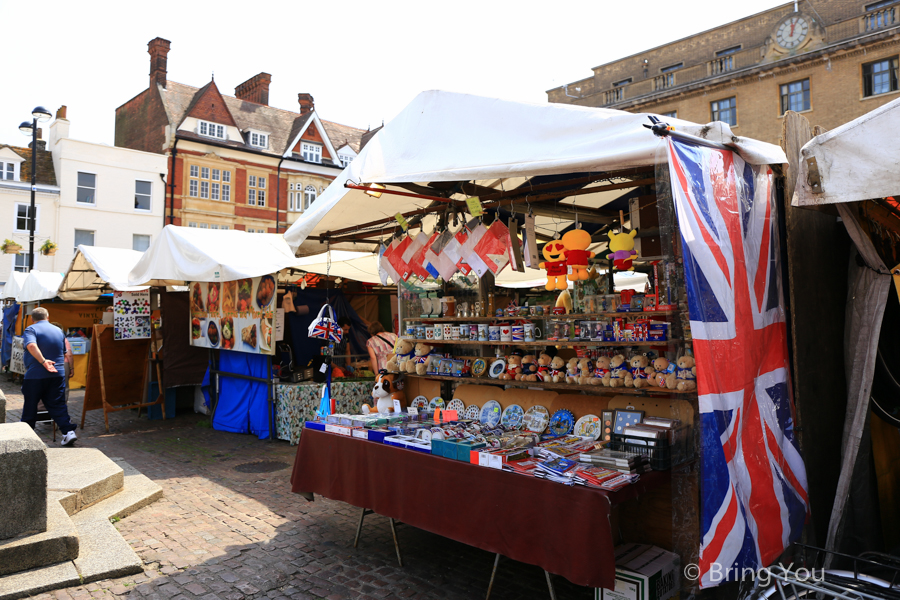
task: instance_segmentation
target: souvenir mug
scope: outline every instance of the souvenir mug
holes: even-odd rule
[[[414,325],[407,325],[406,328],[406,337],[413,338],[415,337],[415,331],[416,329]]]
[[[511,325],[511,340],[513,343],[517,343],[525,341],[524,334],[524,325]]]
[[[443,340],[443,326],[439,324],[433,326],[433,340]]]
[[[507,342],[512,342],[512,335],[511,326],[508,324],[504,324],[500,326],[500,341]]]
[[[429,326],[425,328],[425,339],[428,340],[433,340],[434,338],[435,328],[430,326]]]
[[[452,326],[449,324],[444,324],[443,327],[443,338],[444,340],[448,340],[452,339]]]
[[[451,326],[450,331],[451,329],[451,334],[450,339],[455,340],[459,340],[460,338],[460,327],[458,326]]]
[[[501,326],[491,325],[489,328],[489,341],[501,341]]]
[[[489,326],[486,324],[477,324],[477,337],[478,341],[488,341]]]
[[[416,339],[424,339],[426,335],[425,331],[427,327],[423,326],[417,326],[416,329]]]
[[[459,340],[469,340],[469,327],[467,324],[459,325]]]
[[[524,327],[524,337],[526,342],[531,342],[535,341],[541,337],[542,333],[540,329],[534,323],[526,322],[523,327]]]
[[[469,325],[469,339],[474,341],[479,339],[479,326],[475,324],[471,324],[473,325]]]

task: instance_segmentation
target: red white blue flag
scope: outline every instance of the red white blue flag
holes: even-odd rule
[[[795,437],[781,274],[774,175],[768,166],[752,166],[732,152],[700,147],[668,138],[671,185],[681,234],[689,311],[697,373],[701,435],[701,542],[699,571],[701,588],[740,578],[742,571],[771,565],[790,543],[798,539],[808,514],[808,488],[805,468]]]

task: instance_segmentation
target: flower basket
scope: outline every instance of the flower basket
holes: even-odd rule
[[[22,246],[14,243],[4,243],[2,247],[3,252],[7,254],[18,254],[22,251]]]
[[[47,256],[53,256],[57,253],[57,249],[58,248],[55,247],[48,249],[42,249],[41,251],[42,255]]]

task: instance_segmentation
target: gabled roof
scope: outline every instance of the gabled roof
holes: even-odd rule
[[[340,162],[337,157],[336,147],[333,143],[322,122],[318,117],[314,110],[307,114],[304,122],[297,132],[295,136],[291,138],[284,152],[283,156],[289,156],[305,132],[312,126],[318,130],[322,137],[328,153],[332,158],[332,163],[338,166],[341,166]]]
[[[289,143],[297,138],[297,133],[305,128],[311,113],[305,115],[295,112],[241,100],[231,96],[220,94],[237,128],[244,132],[251,129],[269,133],[269,148],[263,152],[277,156],[283,156],[293,146]],[[157,86],[171,124],[177,126],[182,123],[201,92],[207,88],[209,84],[200,89],[168,80],[165,88]],[[336,148],[348,143],[357,150],[363,130],[322,120],[322,132]],[[247,148],[258,152],[258,149],[234,140],[226,144],[230,146]],[[205,141],[210,141],[180,130],[177,136],[194,138]]]
[[[37,159],[37,173],[36,182],[40,184],[55,186],[57,185],[57,180],[51,152],[46,150],[38,150]],[[7,148],[25,160],[20,164],[20,182],[30,182],[31,174],[31,149],[2,144],[0,144],[0,149]]]
[[[363,133],[360,139],[358,152],[367,145],[377,132],[381,130],[385,125],[381,125],[373,130],[367,131]]]
[[[185,118],[192,117],[204,120],[212,121],[220,124],[238,126],[213,79],[209,83],[195,93],[191,102],[185,112]],[[216,108],[217,102],[220,106],[221,110]],[[179,121],[178,126],[182,125]]]

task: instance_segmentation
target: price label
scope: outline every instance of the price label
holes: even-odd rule
[[[399,399],[394,399],[393,402],[394,412],[395,414],[399,414],[402,412],[402,408]]]
[[[483,215],[484,211],[480,201],[479,197],[471,197],[466,199],[466,203],[470,214],[474,217],[478,217]]]
[[[479,460],[478,465],[484,467],[490,467],[490,454],[486,452],[479,452]]]
[[[418,415],[418,410],[416,406],[409,406],[407,409],[408,414],[413,415]]]
[[[323,374],[327,372],[327,365],[328,364],[324,363],[320,366],[320,372],[323,373]]]
[[[395,218],[401,227],[404,232],[408,231],[409,225],[403,214],[398,212],[395,216]]]

